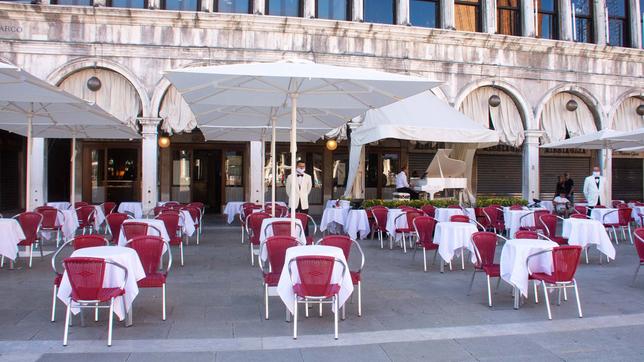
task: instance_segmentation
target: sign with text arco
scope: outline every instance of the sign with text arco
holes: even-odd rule
[[[19,25],[11,24],[0,23],[0,33],[21,33],[23,32],[23,28]]]

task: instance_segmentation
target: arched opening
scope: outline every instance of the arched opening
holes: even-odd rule
[[[642,154],[628,153],[620,153],[614,153],[612,165],[612,176],[613,174],[612,187],[613,199],[620,200],[638,200],[644,197],[642,189],[642,185],[644,181],[644,161],[641,157]],[[611,128],[621,131],[629,131],[635,129],[644,127],[644,96],[632,96],[623,100],[617,107],[613,116],[611,124]]]

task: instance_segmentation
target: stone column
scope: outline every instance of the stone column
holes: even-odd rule
[[[27,169],[29,182],[27,192],[27,200],[26,211],[33,211],[33,209],[46,203],[46,168],[45,155],[46,143],[44,138],[31,138],[31,145],[27,144],[28,159]]]
[[[402,25],[411,25],[410,16],[410,5],[409,0],[396,0],[396,20],[397,24]]]
[[[631,47],[636,48],[642,48],[642,32],[641,13],[643,9],[640,8],[640,0],[629,0],[630,22],[630,29]]]
[[[264,204],[263,181],[263,162],[264,158],[263,147],[263,142],[255,141],[250,141],[249,156],[250,163],[249,168],[249,183],[250,197],[249,201],[260,204]]]
[[[456,29],[455,22],[455,9],[454,0],[443,0],[440,4],[440,28],[454,30]]]
[[[264,15],[265,13],[266,5],[265,0],[253,0],[253,13],[257,15]]]
[[[159,174],[160,186],[160,200],[172,200],[172,191],[171,193],[172,183],[171,175],[172,169],[172,159],[171,148],[170,147],[166,148],[161,148],[159,158],[161,163],[159,168],[160,176]]]
[[[331,151],[326,147],[324,147],[323,152],[323,204],[325,199],[326,200],[332,199],[333,195],[333,151]]]
[[[528,37],[535,37],[536,33],[535,31],[536,27],[535,18],[535,0],[522,0],[521,15],[521,23],[522,35]]]
[[[523,170],[522,175],[522,192],[523,198],[530,200],[540,197],[539,180],[539,138],[543,135],[543,131],[535,130],[526,130],[523,148],[523,159],[522,166]]]
[[[162,118],[138,118],[137,121],[141,124],[142,130],[142,157],[141,168],[142,172],[141,185],[141,199],[143,207],[143,212],[147,213],[155,207],[158,200],[157,176],[158,160],[157,128]]]
[[[351,8],[352,12],[352,20],[355,21],[363,22],[364,20],[364,13],[363,0],[352,0],[352,4]]]
[[[606,5],[605,0],[594,0],[594,31],[595,43],[599,45],[606,45],[608,41],[606,30],[607,15],[606,10]]]
[[[491,34],[495,34],[497,32],[496,25],[496,0],[482,0],[482,32]]]
[[[570,41],[574,41],[572,18],[572,5],[571,0],[560,0],[559,17],[559,36],[560,40]]]
[[[303,0],[302,3],[302,14],[303,18],[315,18],[316,16],[316,0]]]
[[[608,207],[612,207],[612,150],[599,150],[598,153],[600,167],[602,176],[604,176],[607,183],[608,196],[608,200],[601,200],[602,204]]]

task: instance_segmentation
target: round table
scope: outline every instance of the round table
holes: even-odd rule
[[[433,243],[439,245],[438,252],[444,262],[451,262],[456,251],[460,249],[466,249],[470,251],[472,263],[476,263],[476,257],[471,240],[472,234],[478,231],[477,227],[473,224],[469,223],[455,222],[441,222],[436,224],[433,241]],[[441,262],[441,272],[443,272],[444,268],[443,262]],[[464,259],[462,262],[462,267],[464,270]]]
[[[16,219],[8,218],[0,218],[0,239],[0,255],[8,258],[14,262],[19,252],[18,243],[26,239],[25,235],[20,225]]]
[[[142,218],[143,215],[142,204],[141,202],[121,202],[118,208],[118,212],[121,213],[128,213],[134,216],[134,218],[138,219]]]
[[[503,213],[504,215],[504,221],[506,229],[509,231],[509,237],[513,237],[516,232],[523,226],[531,227],[535,226],[534,223],[534,217],[522,217],[533,212],[532,210],[516,210],[504,209]]]
[[[451,217],[455,215],[464,215],[468,216],[472,220],[476,220],[475,212],[473,208],[460,209],[454,208],[436,208],[435,211],[435,219],[439,222],[449,222]]]
[[[339,234],[343,231],[348,214],[350,210],[349,208],[341,207],[331,207],[324,209],[322,217],[320,224],[320,231],[324,232],[328,230],[332,234]]]
[[[592,219],[598,221],[603,224],[617,224],[619,221],[619,216],[616,208],[594,208],[591,210],[590,217]]]
[[[71,205],[70,202],[64,201],[60,201],[58,202],[47,202],[46,205],[47,206],[53,207],[59,210],[66,210],[70,209]]]
[[[562,237],[567,238],[569,245],[578,245],[583,248],[587,248],[592,244],[597,245],[597,249],[606,256],[611,259],[615,259],[615,249],[602,223],[596,220],[568,218],[563,221],[562,232]]]
[[[135,222],[144,223],[154,227],[149,227],[147,235],[161,236],[164,241],[169,242],[170,238],[167,230],[163,221],[156,219],[128,219],[123,222],[123,224]],[[124,235],[123,231],[123,227],[121,227],[118,240],[118,246],[124,246],[127,244],[127,240]],[[155,228],[160,231],[161,235],[155,230]]]
[[[345,223],[345,231],[352,239],[357,240],[358,238],[365,239],[368,235],[371,230],[370,228],[368,216],[364,209],[351,209],[348,214]]]
[[[389,209],[387,215],[387,220],[386,229],[390,237],[390,238],[395,236],[397,241],[401,240],[401,235],[395,233],[396,229],[407,228],[408,226],[406,217],[401,217],[397,219],[397,217],[403,213],[404,211],[400,209]]]

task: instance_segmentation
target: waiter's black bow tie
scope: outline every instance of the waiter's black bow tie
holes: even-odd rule
[[[303,174],[298,174],[297,177],[303,177]]]

